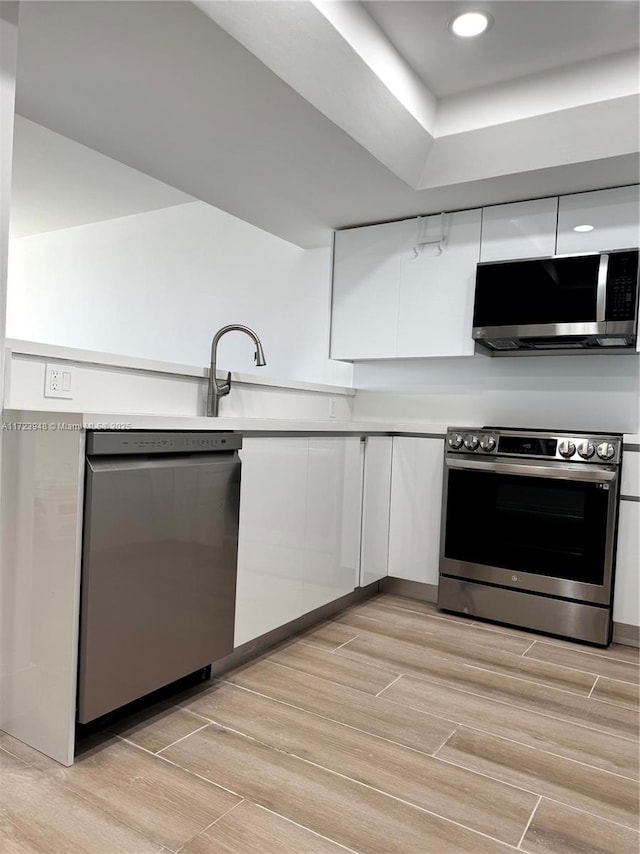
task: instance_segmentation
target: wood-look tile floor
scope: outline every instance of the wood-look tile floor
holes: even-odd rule
[[[606,651],[437,613],[433,605],[381,594],[282,644],[243,667],[128,718],[81,744],[75,766],[65,769],[9,737],[0,737],[0,851],[4,854],[141,854],[172,851],[188,854],[332,854],[347,851],[374,854],[454,854],[493,852],[638,854],[639,749],[638,734],[638,651],[614,645]]]

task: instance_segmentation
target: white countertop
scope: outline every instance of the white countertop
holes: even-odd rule
[[[169,415],[89,412],[85,413],[61,412],[46,410],[17,410],[5,409],[2,415],[3,429],[12,429],[10,425],[18,425],[14,429],[37,430],[81,430],[85,429],[138,430],[185,430],[234,431],[246,433],[319,433],[389,434],[394,433],[433,436],[444,436],[449,425],[441,422],[367,420],[363,421],[273,419],[264,418],[183,416]],[[640,434],[624,434],[623,440],[626,445],[640,445]],[[465,427],[476,427],[481,430],[482,425],[465,424]]]
[[[79,413],[42,410],[7,410],[3,412],[2,420],[8,430],[12,424],[17,425],[15,429],[50,430],[80,429],[195,430],[253,432],[278,432],[376,433],[414,433],[420,435],[435,435],[442,436],[446,433],[447,425],[442,423],[422,422],[366,421],[306,420],[229,417],[176,416],[148,415],[121,413]]]

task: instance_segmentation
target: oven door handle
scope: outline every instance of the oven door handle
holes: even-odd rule
[[[601,483],[611,483],[617,478],[618,472],[614,469],[610,470],[602,468],[576,466],[570,468],[550,466],[548,463],[532,461],[527,463],[519,462],[507,462],[488,460],[450,458],[446,460],[446,465],[450,468],[494,472],[503,474],[551,478]]]

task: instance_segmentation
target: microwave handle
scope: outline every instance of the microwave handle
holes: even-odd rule
[[[601,254],[598,272],[597,287],[596,318],[596,322],[606,322],[606,307],[607,285],[609,254]]]
[[[578,466],[570,468],[553,466],[541,461],[517,462],[505,462],[488,459],[473,459],[447,458],[446,463],[448,468],[495,472],[503,474],[574,480],[601,483],[611,483],[617,479],[618,471],[585,466]]]

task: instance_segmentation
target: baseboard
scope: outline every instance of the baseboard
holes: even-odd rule
[[[380,592],[388,593],[433,603],[437,601],[438,586],[436,585],[412,581],[391,577],[386,577],[380,580]],[[640,627],[623,623],[613,622],[613,642],[631,647],[640,648]]]
[[[380,580],[380,592],[392,594],[429,602],[434,603],[437,601],[438,585],[417,582],[393,577],[386,577]]]
[[[628,624],[613,622],[613,642],[631,647],[640,648],[640,627]]]
[[[237,667],[258,656],[270,648],[288,638],[305,630],[347,608],[352,605],[370,598],[379,592],[379,582],[376,581],[366,587],[358,588],[352,592],[312,611],[288,623],[247,642],[238,647],[230,654],[212,665],[212,675],[217,676]]]

